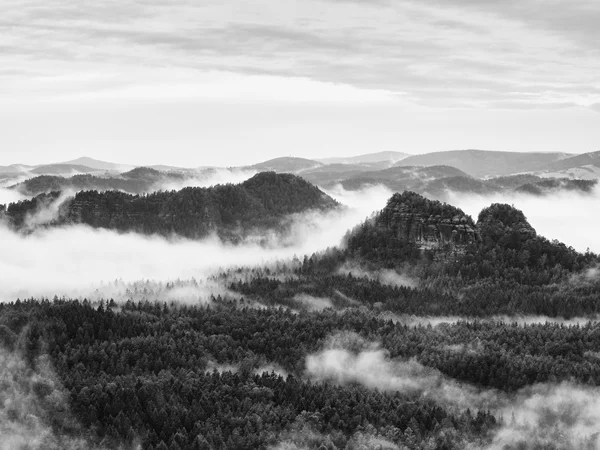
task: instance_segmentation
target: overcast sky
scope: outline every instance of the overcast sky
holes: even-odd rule
[[[596,0],[183,0],[0,0],[0,164],[53,162],[85,156],[131,164],[238,165],[279,156],[323,157],[393,150],[411,153],[466,148],[523,151],[560,151],[578,153],[600,149],[600,2]]]

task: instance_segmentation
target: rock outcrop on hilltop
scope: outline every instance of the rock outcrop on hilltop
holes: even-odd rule
[[[432,261],[445,263],[435,267],[435,271],[441,271],[450,277],[460,276],[461,280],[503,279],[525,284],[542,284],[561,279],[571,273],[597,264],[598,257],[591,253],[581,254],[562,243],[539,236],[521,211],[508,204],[494,204],[482,210],[476,223],[461,210],[450,205],[428,199],[412,192],[396,193],[389,200],[385,208],[373,217],[357,227],[347,236],[346,258],[378,267],[394,268],[407,263],[426,263]]]
[[[438,201],[428,199],[413,192],[406,191],[402,193],[396,193],[388,201],[386,207],[375,216],[353,230],[347,238],[347,247],[353,257],[380,262],[387,266],[418,260],[425,253],[435,260],[448,260],[464,254],[469,246],[480,242],[480,237],[473,219],[458,208]]]
[[[392,231],[395,238],[404,241],[413,243],[422,248],[431,249],[446,247],[462,248],[478,241],[479,237],[476,227],[471,217],[467,216],[462,210],[438,201],[432,201],[412,192],[405,192],[391,197],[385,208],[376,219],[376,226],[381,229],[386,229]]]

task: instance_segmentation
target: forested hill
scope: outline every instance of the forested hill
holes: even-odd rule
[[[300,291],[316,298],[327,298],[344,305],[353,301],[401,314],[481,316],[493,314],[525,314],[554,316],[593,315],[600,311],[599,279],[595,274],[600,261],[597,255],[589,252],[581,253],[563,243],[545,238],[536,233],[520,210],[505,204],[493,204],[481,211],[476,222],[458,208],[425,198],[411,191],[392,196],[384,209],[349,232],[344,247],[306,257],[292,278],[282,281],[258,277],[250,282],[232,283],[231,289],[260,300],[283,302],[295,308],[302,308],[294,296]]]
[[[82,191],[62,203],[55,218],[44,225],[84,224],[94,227],[151,234],[168,235],[174,234],[190,238],[201,238],[215,232],[224,239],[235,240],[255,231],[267,229],[279,230],[284,216],[313,209],[327,210],[338,206],[337,202],[313,185],[294,175],[263,172],[238,185],[228,184],[206,188],[190,187],[177,191],[161,191],[146,195],[133,195],[117,191]],[[60,199],[59,192],[41,195],[32,199],[0,207],[0,212],[14,229],[23,229],[38,221],[31,219],[42,210]]]
[[[474,221],[460,209],[438,201],[430,200],[416,193],[406,191],[402,194],[396,193],[390,198],[385,208],[375,216],[353,230],[348,237],[348,249],[354,256],[378,261],[388,265],[418,259],[424,249],[438,256],[456,252],[464,253],[466,246],[480,240]]]
[[[383,210],[353,230],[347,237],[348,249],[352,257],[375,261],[389,268],[404,262],[416,262],[420,260],[445,261],[447,270],[453,273],[460,271],[461,278],[479,279],[489,277],[525,280],[534,279],[543,282],[558,278],[565,271],[572,272],[585,267],[596,259],[595,255],[584,255],[557,241],[551,241],[538,235],[521,211],[507,204],[494,204],[482,210],[476,223],[460,209],[444,203],[427,199],[413,192],[405,192],[392,196]]]
[[[88,174],[83,174],[67,177],[52,175],[42,175],[33,177],[11,187],[24,195],[37,195],[54,191],[60,191],[71,190],[75,191],[84,190],[118,190],[138,194],[154,190],[163,183],[183,182],[188,175],[184,173],[174,172],[164,172],[144,167],[139,167],[119,175],[107,176],[99,176]]]

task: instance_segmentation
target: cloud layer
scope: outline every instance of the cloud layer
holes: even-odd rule
[[[480,105],[517,108],[559,108],[571,105],[591,106],[600,100],[600,86],[597,81],[600,7],[594,0],[536,2],[532,0],[500,2],[459,0],[418,2],[411,0],[366,2],[329,0],[254,2],[251,7],[241,1],[196,3],[179,0],[166,5],[150,1],[124,1],[110,6],[61,0],[49,4],[38,0],[9,1],[0,24],[9,38],[0,58],[2,70],[0,76],[4,89],[37,95],[44,91],[60,95],[81,92],[102,94],[138,90],[170,80],[170,86],[201,85],[185,74],[185,70],[293,77],[342,84],[366,90],[387,91],[425,104]],[[180,70],[162,73],[153,69],[167,66]],[[200,95],[210,96],[209,89]]]
[[[551,240],[556,239],[584,253],[588,247],[592,252],[600,253],[600,236],[597,231],[597,224],[600,220],[600,211],[597,206],[600,199],[600,188],[596,187],[592,195],[566,192],[541,197],[519,194],[505,194],[489,196],[482,196],[458,194],[450,194],[448,203],[458,207],[470,215],[476,220],[480,211],[492,203],[505,203],[513,205],[517,208],[522,210],[530,223],[536,230],[538,234]]]
[[[600,442],[600,389],[571,383],[551,384],[538,384],[524,388],[515,394],[508,394],[498,391],[478,388],[449,379],[436,370],[425,367],[414,360],[403,361],[389,358],[387,352],[374,343],[370,343],[353,334],[340,334],[332,336],[322,351],[306,356],[306,375],[313,380],[344,384],[359,383],[369,388],[387,391],[399,391],[433,399],[446,406],[475,410],[483,409],[489,410],[502,420],[486,450],[498,450],[506,448],[559,448],[570,450],[585,448],[599,448]]]

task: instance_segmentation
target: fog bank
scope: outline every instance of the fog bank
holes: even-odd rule
[[[240,184],[258,173],[257,171],[248,169],[238,168],[210,168],[212,169],[201,170],[197,172],[192,172],[192,175],[181,180],[165,181],[157,183],[153,188],[155,190],[180,190],[186,187],[201,187],[205,188],[221,184]]]
[[[28,449],[33,450],[101,450],[105,448],[95,445],[86,438],[87,433],[75,420],[69,410],[68,401],[68,394],[58,380],[51,367],[47,357],[37,358],[32,368],[19,353],[0,347],[0,418],[0,450]],[[62,429],[61,435],[55,432],[54,428]]]
[[[493,434],[492,443],[485,449],[498,450],[509,448],[531,449],[536,448],[559,448],[569,450],[587,448],[600,449],[600,388],[565,382],[558,384],[548,383],[531,385],[511,394],[492,389],[483,389],[451,379],[435,369],[425,367],[413,359],[407,360],[389,358],[388,352],[375,343],[369,342],[354,333],[339,333],[330,337],[321,351],[306,356],[306,376],[312,380],[346,384],[359,383],[369,388],[387,391],[399,391],[432,400],[445,406],[476,410],[484,409],[492,412],[500,420],[499,427]]]
[[[600,253],[600,235],[597,230],[597,224],[600,220],[600,188],[598,185],[591,194],[584,194],[573,192],[564,192],[541,196],[509,193],[489,196],[469,195],[453,193],[449,193],[448,203],[458,207],[470,215],[476,220],[481,210],[493,203],[504,203],[512,205],[522,210],[530,223],[539,234],[551,240],[556,239],[572,247],[581,252],[585,252],[588,247],[593,252]]]

